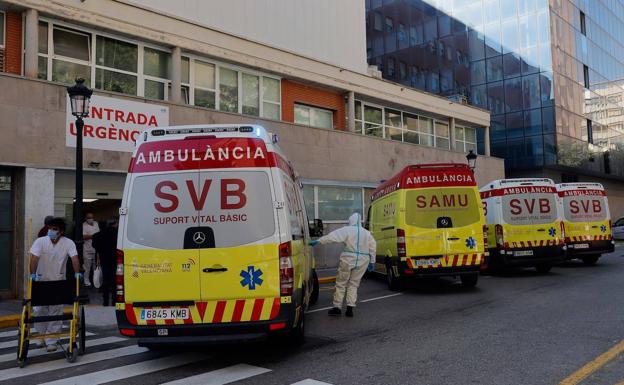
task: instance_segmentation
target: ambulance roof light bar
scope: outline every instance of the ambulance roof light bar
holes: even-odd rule
[[[214,127],[182,127],[178,128],[156,129],[151,131],[151,136],[158,136],[180,134],[188,134],[211,133],[226,133],[230,132],[251,133],[255,133],[258,137],[262,136],[263,127],[257,126],[256,127],[250,126],[218,126]]]
[[[532,183],[546,183],[551,184],[555,183],[550,179],[546,178],[519,178],[517,179],[506,179],[500,180],[501,185],[502,184],[516,184],[529,185]]]

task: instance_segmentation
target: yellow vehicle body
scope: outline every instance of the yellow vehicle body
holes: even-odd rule
[[[395,289],[399,287],[405,278],[419,276],[459,276],[466,285],[474,285],[486,251],[483,231],[485,222],[478,191],[472,172],[466,165],[455,164],[409,166],[377,189],[373,194],[368,217],[368,226],[377,242],[377,269],[387,275],[390,288]]]
[[[134,153],[125,188],[119,225],[116,303],[118,326],[122,334],[139,338],[139,343],[145,345],[165,343],[204,343],[262,339],[275,333],[288,334],[295,340],[302,340],[304,331],[304,311],[310,302],[315,283],[314,266],[301,185],[272,136],[259,126],[205,125],[148,130]]]
[[[542,272],[547,272],[554,265],[562,261],[565,252],[564,231],[561,211],[555,184],[551,179],[539,179],[520,178],[516,179],[495,180],[480,189],[488,226],[488,243],[489,253],[485,266],[490,270],[506,267],[535,267]]]
[[[614,244],[611,227],[611,219],[608,201],[604,187],[598,183],[565,183],[556,185],[564,218],[565,240],[567,248],[566,259],[573,259],[578,258],[587,264],[594,264],[602,254],[614,252]]]

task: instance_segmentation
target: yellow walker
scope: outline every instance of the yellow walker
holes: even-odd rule
[[[79,278],[56,281],[33,281],[29,275],[26,296],[23,301],[19,329],[19,340],[17,354],[18,367],[24,367],[27,357],[31,340],[42,340],[46,338],[69,338],[66,349],[59,341],[59,345],[65,353],[68,362],[73,363],[79,354],[84,354],[86,332],[85,327],[84,304],[87,298],[80,296],[80,282]],[[69,331],[65,333],[41,334],[31,332],[32,324],[52,321],[69,321]],[[44,316],[33,316],[33,306],[49,306],[51,305],[73,305],[71,313],[64,313],[60,315]]]

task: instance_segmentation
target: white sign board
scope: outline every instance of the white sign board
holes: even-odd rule
[[[145,128],[169,126],[169,107],[96,95],[92,95],[89,109],[89,116],[84,118],[83,141],[83,148],[97,149],[124,152],[132,152],[139,136]],[[71,147],[76,147],[76,137],[75,118],[71,113],[70,100],[67,96],[66,131],[66,146]]]

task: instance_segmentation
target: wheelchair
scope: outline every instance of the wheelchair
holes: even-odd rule
[[[58,344],[65,355],[68,362],[73,363],[79,354],[81,355],[85,353],[86,333],[84,306],[88,301],[88,297],[80,295],[80,278],[55,281],[34,281],[29,278],[26,294],[26,298],[23,299],[21,315],[19,322],[17,360],[20,368],[25,366],[31,340],[43,340],[47,338],[59,339]],[[52,321],[69,321],[69,331],[50,334],[41,334],[33,331],[33,324]],[[61,315],[33,316],[33,306],[49,306],[51,305],[72,305],[72,310],[69,314],[64,311]],[[61,338],[68,338],[68,342],[65,348],[61,343]]]

